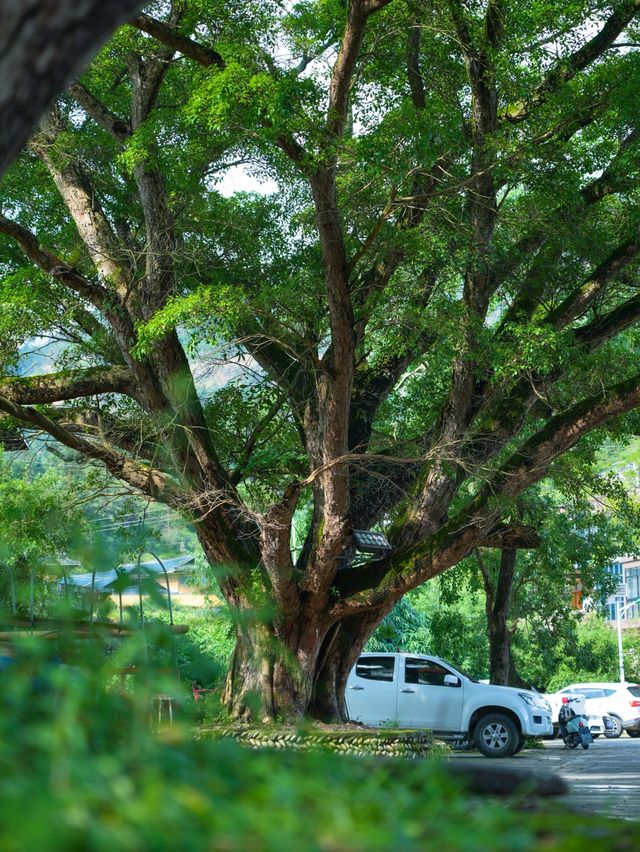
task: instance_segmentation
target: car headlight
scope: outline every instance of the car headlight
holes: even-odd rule
[[[549,704],[546,700],[528,693],[523,692],[519,692],[518,695],[529,705],[536,708],[545,710],[549,712],[551,708]]]

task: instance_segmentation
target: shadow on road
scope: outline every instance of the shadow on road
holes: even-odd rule
[[[588,751],[567,749],[560,740],[545,741],[543,748],[525,750],[509,761],[498,761],[487,758],[476,751],[454,752],[449,758],[453,761],[463,760],[487,768],[494,764],[506,763],[518,770],[528,770],[534,773],[555,773],[567,782],[569,791],[566,801],[573,808],[582,812],[626,819],[640,820],[640,740],[634,740],[623,735],[619,740],[599,739],[591,745]]]

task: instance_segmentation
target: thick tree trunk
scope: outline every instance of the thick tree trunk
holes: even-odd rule
[[[493,684],[510,685],[511,659],[510,645],[512,633],[507,626],[504,619],[498,618],[489,622],[488,632],[490,652],[490,682]]]
[[[394,604],[390,603],[383,608],[378,608],[343,620],[334,625],[327,635],[318,660],[309,710],[310,715],[323,721],[348,721],[348,713],[345,698],[345,692],[348,676],[357,659],[371,635],[384,616],[390,611]]]
[[[233,718],[265,722],[276,719],[291,721],[304,715],[309,701],[310,691],[310,673],[302,670],[297,662],[294,650],[282,647],[268,625],[260,624],[238,629],[236,644],[227,676],[223,700]]]
[[[511,674],[511,644],[512,632],[508,626],[508,621],[516,562],[517,552],[516,548],[506,548],[501,550],[500,563],[496,582],[494,586],[489,575],[481,562],[486,598],[487,627],[490,649],[490,680],[492,684],[509,685]]]
[[[233,717],[253,721],[270,721],[275,719],[293,721],[307,715],[325,722],[348,722],[345,692],[348,675],[372,632],[386,612],[376,610],[332,624],[328,622],[309,629],[309,616],[302,614],[287,638],[278,635],[278,626],[271,623],[249,623],[247,618],[237,627],[237,641],[226,680],[223,701]]]
[[[140,0],[28,0],[0,0],[0,19],[3,23],[0,38],[0,175],[26,141],[36,123],[55,96],[59,94],[74,75],[79,73],[109,34],[143,5]]]
[[[294,721],[313,711],[313,697],[318,668],[326,656],[323,648],[331,646],[331,636],[336,635],[336,628],[328,623],[309,628],[309,617],[301,614],[293,625],[288,620],[289,632],[283,637],[278,623],[263,621],[259,612],[254,615],[250,611],[241,614],[236,630],[236,644],[227,676],[223,698],[225,705],[233,717],[255,722],[265,722],[275,720]],[[339,720],[345,717],[339,712],[331,712],[326,717]]]

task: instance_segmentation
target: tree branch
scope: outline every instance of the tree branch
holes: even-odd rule
[[[129,22],[134,27],[146,33],[174,50],[194,60],[199,64],[206,67],[214,65],[222,70],[226,67],[223,57],[214,49],[195,41],[191,38],[180,34],[174,29],[165,23],[143,13]]]
[[[74,221],[79,234],[107,289],[113,288],[125,305],[129,291],[129,274],[120,245],[108,219],[105,215],[88,174],[75,157],[60,162],[57,158],[51,158],[51,148],[61,132],[67,128],[65,118],[54,108],[43,123],[39,132],[30,142],[30,147],[44,163],[51,175]]]
[[[582,315],[593,303],[602,292],[607,284],[618,275],[620,271],[635,259],[640,251],[640,227],[632,237],[613,251],[594,271],[582,285],[572,293],[555,309],[546,316],[545,322],[559,328],[563,327]]]
[[[0,38],[0,175],[25,142],[39,119],[56,95],[60,93],[72,77],[80,72],[107,36],[142,5],[140,0],[60,0],[53,4],[43,3],[39,0],[0,0],[0,19],[3,23]]]
[[[407,55],[407,76],[409,83],[413,103],[417,110],[423,110],[426,105],[426,99],[424,81],[420,66],[420,49],[422,33],[420,25],[416,24],[410,27],[409,31]]]
[[[152,468],[131,460],[109,448],[92,443],[84,438],[67,430],[61,425],[34,408],[21,406],[0,395],[0,410],[23,423],[32,425],[44,430],[62,444],[79,453],[86,458],[101,461],[112,475],[151,497],[183,510],[188,504],[188,495],[173,482],[168,476]]]
[[[120,143],[124,143],[131,133],[131,127],[129,122],[118,117],[109,110],[84,86],[76,81],[68,88],[71,95],[87,114],[91,118],[101,127]]]
[[[587,324],[575,329],[575,338],[577,343],[589,351],[594,350],[636,322],[640,319],[640,294],[626,301],[602,316],[597,317]]]
[[[59,423],[69,432],[100,439],[105,446],[112,446],[124,451],[131,456],[144,459],[152,464],[168,461],[166,448],[156,432],[151,429],[150,423],[143,418],[137,424],[117,420],[108,410],[67,408],[55,406],[47,412],[49,417]],[[175,477],[175,471],[170,472]]]
[[[331,136],[336,137],[341,136],[344,130],[347,118],[350,87],[363,38],[368,17],[388,4],[389,0],[349,0],[346,26],[332,73],[329,90],[329,98],[327,122],[327,129]]]
[[[133,377],[129,369],[124,366],[108,366],[64,371],[56,373],[25,377],[0,377],[0,395],[11,402],[20,405],[44,405],[64,400],[111,393],[123,394],[135,398],[136,389]]]
[[[236,485],[241,481],[245,474],[245,469],[251,457],[257,441],[260,436],[280,411],[283,403],[283,397],[279,396],[266,413],[255,425],[251,431],[246,441],[238,462],[229,478],[232,484]]]
[[[106,288],[89,280],[74,267],[68,265],[63,260],[40,244],[36,236],[18,223],[0,214],[0,231],[15,240],[29,259],[39,268],[82,297],[98,308],[102,307],[107,299],[109,294]]]
[[[640,406],[640,374],[605,389],[549,420],[545,427],[526,441],[491,478],[472,501],[438,530],[421,540],[395,550],[389,558],[375,567],[378,583],[375,589],[358,591],[336,605],[334,614],[339,617],[400,597],[411,589],[451,567],[483,543],[500,517],[499,498],[515,498],[529,486],[543,478],[552,462],[576,444],[582,436],[614,417]]]
[[[541,543],[540,537],[538,532],[535,528],[518,523],[511,523],[509,524],[497,524],[493,531],[483,540],[481,547],[505,549],[536,549],[540,547]]]
[[[547,222],[532,233],[525,236],[517,243],[509,256],[494,268],[494,275],[498,283],[505,281],[526,259],[546,244],[550,234],[560,226],[571,227],[579,213],[583,212],[586,206],[595,204],[612,194],[622,192],[633,187],[633,180],[625,166],[625,156],[631,147],[638,141],[640,134],[635,128],[621,142],[618,150],[605,171],[581,189],[577,210],[567,213],[566,206],[561,205],[553,211],[557,224],[555,228],[552,222]],[[512,303],[501,322],[499,334],[503,334],[512,322],[520,322],[531,317],[544,295],[548,278],[545,273],[545,267],[559,252],[562,245],[561,239],[543,259],[544,263],[534,263],[526,276],[525,283]]]
[[[499,48],[503,38],[505,29],[505,0],[488,0],[485,16],[485,35],[494,50]]]
[[[292,519],[297,505],[302,485],[299,481],[292,481],[285,489],[281,503],[271,505],[261,520],[261,549],[263,561],[271,582],[274,594],[279,607],[278,620],[282,621],[282,630],[286,635],[294,624],[299,614],[301,603],[295,569],[293,564],[290,544]]]
[[[602,55],[615,41],[618,36],[640,11],[640,0],[625,0],[612,14],[598,33],[584,45],[572,54],[559,60],[535,89],[532,96],[527,101],[522,101],[507,108],[501,115],[501,119],[511,123],[518,123],[528,118],[533,110],[544,103],[563,86]]]

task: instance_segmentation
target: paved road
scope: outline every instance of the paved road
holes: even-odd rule
[[[525,750],[508,762],[513,768],[550,771],[560,775],[569,784],[570,790],[568,801],[574,808],[584,812],[601,814],[626,819],[640,819],[640,739],[633,739],[623,734],[618,740],[608,740],[600,736],[586,752],[580,748],[573,750],[567,749],[560,740],[545,741],[543,749]],[[453,759],[457,756],[465,759],[482,761],[485,766],[496,762],[474,752],[457,752]]]

